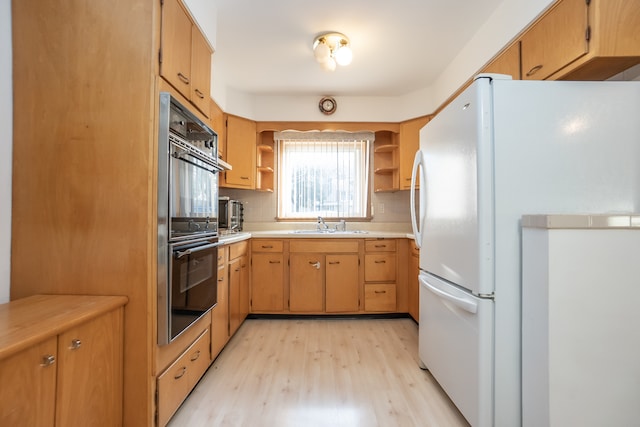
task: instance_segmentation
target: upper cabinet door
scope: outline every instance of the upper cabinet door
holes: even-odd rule
[[[210,100],[211,96],[210,92],[211,82],[211,60],[212,52],[205,38],[196,26],[192,25],[192,47],[191,70],[192,80],[190,97],[191,101],[205,116],[210,117]]]
[[[521,39],[522,71],[522,79],[543,80],[573,61],[588,53],[589,47],[587,39],[588,17],[588,7],[585,0],[563,0],[529,30],[525,33]]]
[[[514,43],[503,51],[494,59],[481,70],[481,73],[489,73],[510,75],[515,80],[521,80],[520,45],[520,41]]]
[[[226,149],[227,159],[226,161],[232,165],[233,169],[226,172],[224,182],[220,185],[224,187],[235,188],[255,189],[256,149],[256,142],[257,138],[256,129],[256,122],[237,116],[227,115],[227,129],[226,133],[227,145]]]
[[[178,0],[165,0],[162,9],[162,23],[161,46],[162,56],[160,70],[161,76],[166,80],[188,99],[190,98],[192,83],[191,57],[192,35],[192,23],[188,15]]]

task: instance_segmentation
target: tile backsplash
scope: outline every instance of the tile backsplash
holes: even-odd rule
[[[276,222],[277,197],[276,193],[247,190],[220,188],[220,195],[225,196],[242,201],[244,208],[244,216],[245,224],[250,223],[255,223]],[[372,223],[404,223],[410,228],[410,191],[398,191],[391,193],[373,193],[371,200],[373,211],[373,216]]]

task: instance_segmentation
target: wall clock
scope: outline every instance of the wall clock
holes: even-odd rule
[[[337,107],[337,104],[334,98],[330,97],[324,97],[320,100],[319,105],[319,107],[320,111],[324,114],[329,115],[334,113]]]

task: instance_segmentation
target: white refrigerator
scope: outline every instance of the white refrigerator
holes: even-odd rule
[[[522,425],[521,354],[521,218],[523,214],[552,213],[627,213],[640,211],[640,82],[576,82],[514,81],[502,75],[481,75],[420,131],[420,149],[416,154],[413,170],[412,187],[419,180],[419,202],[417,216],[415,191],[411,191],[412,221],[416,244],[420,246],[420,285],[419,358],[473,427],[513,427]]]

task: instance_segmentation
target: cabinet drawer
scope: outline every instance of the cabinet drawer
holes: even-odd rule
[[[248,241],[243,241],[241,242],[235,243],[229,246],[229,260],[231,260],[237,258],[246,254],[247,253],[248,245]]]
[[[251,246],[252,252],[283,252],[283,240],[257,240],[253,239],[251,242]]]
[[[162,426],[166,425],[169,420],[206,370],[209,365],[210,359],[209,355],[210,337],[210,333],[207,328],[185,352],[159,376],[157,381],[158,401],[158,425]]]
[[[396,277],[396,257],[395,253],[382,253],[378,254],[365,254],[365,282],[376,282],[395,281]]]
[[[345,253],[358,252],[358,239],[319,239],[307,240],[291,239],[289,244],[290,252],[317,253],[315,252],[330,253]]]
[[[225,266],[228,260],[228,248],[225,246],[222,246],[218,247],[218,252],[217,263],[218,267],[220,267]]]
[[[365,311],[372,312],[391,312],[396,311],[396,284],[367,284],[365,287]]]
[[[395,251],[396,251],[396,239],[377,239],[375,240],[365,240],[365,251],[368,252]]]

